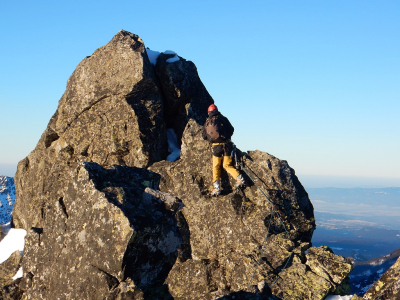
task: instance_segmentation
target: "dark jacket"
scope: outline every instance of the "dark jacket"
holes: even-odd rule
[[[226,117],[222,115],[219,111],[215,110],[214,110],[210,112],[208,117],[204,125],[202,135],[203,139],[209,141],[211,144],[213,141],[210,136],[211,135],[208,135],[205,129],[207,125],[211,118],[216,117],[216,121],[222,125],[220,126],[219,127],[219,132],[222,140],[217,142],[224,142],[224,143],[228,142],[231,138],[234,132],[234,128]]]

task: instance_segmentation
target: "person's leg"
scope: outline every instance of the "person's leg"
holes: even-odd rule
[[[212,157],[213,161],[213,183],[216,181],[220,181],[221,179],[221,175],[222,167],[223,157],[218,157],[213,155]]]
[[[213,189],[212,194],[213,196],[217,196],[220,194],[221,190],[221,183],[220,185],[222,168],[223,158],[223,144],[219,143],[214,143],[212,146],[212,150],[213,170]]]
[[[236,179],[236,185],[235,183],[234,189],[236,189],[241,188],[245,186],[245,182],[243,177],[240,173],[233,165],[233,161],[231,157],[231,156],[233,149],[233,144],[230,142],[224,145],[224,149],[223,166],[226,171],[234,178]]]
[[[240,174],[238,170],[233,167],[233,162],[230,156],[224,156],[223,159],[223,167],[232,177],[236,179]]]

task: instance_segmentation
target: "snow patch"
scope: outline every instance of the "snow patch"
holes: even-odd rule
[[[151,49],[147,48],[146,51],[151,64],[154,65],[156,65],[157,59],[161,53],[157,51],[149,50]]]
[[[24,239],[27,233],[25,229],[19,229],[11,228],[8,233],[0,243],[0,263],[2,263],[8,259],[11,255],[12,253],[16,251],[20,251],[21,255],[23,254],[24,246]]]
[[[352,295],[341,296],[339,295],[329,295],[324,299],[327,300],[349,300],[354,296]]]
[[[168,149],[168,150],[170,153],[167,158],[166,160],[169,161],[175,161],[180,157],[181,151],[178,144],[177,137],[176,133],[175,133],[174,129],[170,128],[168,129],[167,129]]]
[[[23,277],[23,270],[22,265],[19,270],[17,272],[12,278],[14,280],[18,279],[19,278]]]
[[[2,232],[5,236],[0,243],[0,263],[2,263],[8,259],[14,251],[20,251],[20,254],[23,255],[24,245],[24,239],[27,233],[25,229],[18,229],[10,228],[10,223],[1,226]],[[14,276],[13,281],[23,276],[23,271],[22,266]]]
[[[176,54],[175,56],[170,58],[165,61],[168,63],[172,63],[180,60],[180,59]]]
[[[167,54],[175,54],[176,56],[177,53],[171,50],[167,50],[162,53]]]
[[[157,62],[157,60],[161,52],[157,51],[151,50],[148,48],[147,47],[146,51],[151,64],[155,66]],[[177,54],[177,53],[171,50],[167,50],[161,53],[165,54],[175,55],[172,57],[167,59],[166,62],[171,63],[175,62],[180,60],[180,59]]]

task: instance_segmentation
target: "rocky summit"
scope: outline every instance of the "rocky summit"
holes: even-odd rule
[[[13,226],[27,230],[23,261],[23,277],[3,287],[1,296],[6,299],[283,299],[324,299],[328,293],[344,294],[348,292],[347,276],[352,268],[351,262],[335,254],[327,247],[311,247],[312,236],[315,226],[313,207],[304,188],[287,162],[261,151],[238,152],[238,162],[248,185],[243,191],[233,191],[234,180],[224,173],[222,180],[223,193],[219,198],[211,197],[212,174],[210,145],[200,137],[209,105],[214,102],[201,81],[194,63],[168,52],[161,53],[155,61],[150,61],[145,45],[138,36],[122,30],[108,43],[83,60],[72,74],[56,111],[34,150],[19,163],[15,179],[17,197],[13,214]],[[181,146],[181,158],[173,162],[165,160],[168,154],[167,127],[175,130]]]

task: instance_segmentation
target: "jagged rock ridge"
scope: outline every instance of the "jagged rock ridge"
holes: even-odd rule
[[[347,288],[343,282],[352,267],[349,261],[332,253],[331,249],[310,247],[315,224],[312,204],[289,164],[267,153],[255,151],[240,155],[241,161],[255,181],[256,185],[247,178],[249,185],[242,193],[233,193],[231,180],[225,173],[222,182],[224,196],[217,198],[210,197],[211,165],[209,146],[201,137],[202,126],[207,116],[207,107],[214,102],[199,78],[194,64],[182,58],[172,63],[166,62],[171,55],[159,55],[155,68],[150,64],[143,42],[138,36],[121,30],[110,42],[82,61],[68,80],[67,88],[54,115],[34,150],[19,163],[16,178],[17,199],[14,210],[14,225],[28,231],[23,262],[24,277],[15,284],[25,299],[229,299],[265,299],[271,295],[278,299],[323,299],[327,293]],[[164,161],[167,155],[166,126],[174,128],[182,144],[181,159],[175,162]],[[273,212],[275,207],[282,213],[281,217]],[[269,236],[264,250],[263,242],[268,232]],[[257,186],[261,188],[273,205],[263,195]],[[251,278],[251,289],[246,289]]]

